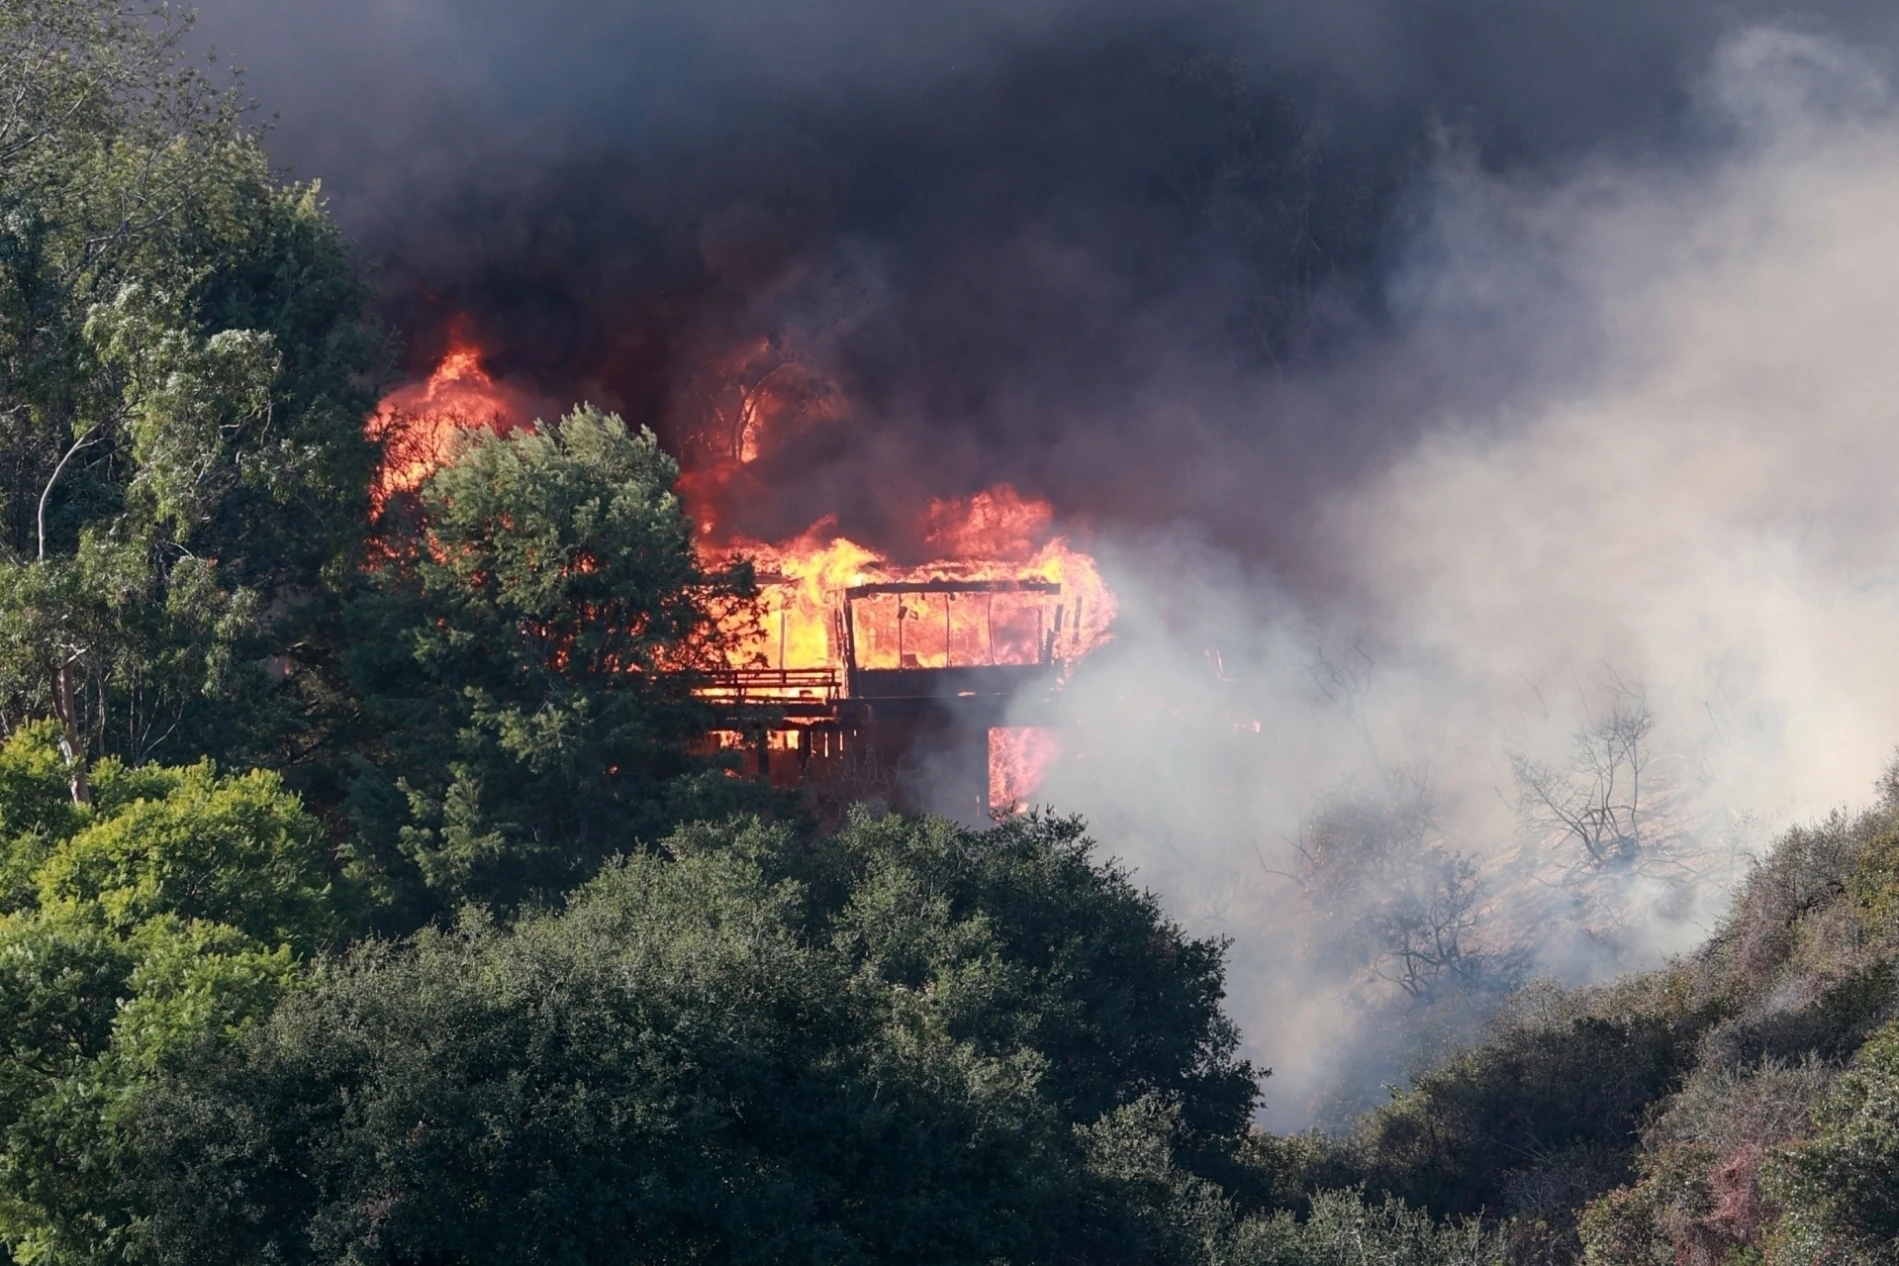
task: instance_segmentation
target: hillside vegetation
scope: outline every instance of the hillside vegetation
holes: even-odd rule
[[[1887,1262],[1899,1252],[1893,1201],[1899,1178],[1899,997],[1892,986],[1899,949],[1899,775],[1893,776],[1873,809],[1789,831],[1753,869],[1723,922],[1700,951],[1664,969],[1573,993],[1533,987],[1515,995],[1488,1041],[1416,1080],[1342,1140],[1272,1140],[1265,1148],[1296,1186],[1342,1179],[1445,1216],[1489,1215],[1505,1260],[1622,1264]]]

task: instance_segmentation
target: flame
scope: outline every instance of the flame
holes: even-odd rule
[[[1050,537],[1053,518],[1052,506],[1046,501],[1023,499],[1011,484],[1003,483],[967,499],[933,501],[923,518],[924,540],[947,556],[957,557],[1026,558],[1036,553],[1036,543]]]
[[[853,648],[855,667],[869,669],[972,667],[990,665],[1072,664],[1107,642],[1116,604],[1093,559],[1059,536],[1035,545],[1035,536],[1046,537],[1054,516],[1047,502],[1023,498],[1004,485],[963,502],[934,502],[925,513],[927,539],[944,544],[989,546],[994,553],[949,555],[917,567],[894,566],[884,556],[837,533],[834,520],[823,519],[795,540],[776,544],[744,541],[704,551],[709,562],[721,564],[749,557],[760,579],[761,620],[758,632],[736,652],[735,666],[787,669],[841,668]],[[853,586],[895,582],[996,583],[999,592],[866,595],[852,603],[847,627],[841,612],[842,593]]]
[[[838,386],[781,338],[760,335],[706,361],[687,377],[679,389],[680,453],[684,470],[678,488],[702,534],[719,535],[722,508],[732,499],[743,497],[757,489],[748,469],[762,458],[844,418],[846,410]]]
[[[449,347],[427,379],[402,386],[385,395],[366,425],[367,435],[383,447],[383,461],[371,485],[372,508],[379,513],[391,496],[414,490],[445,462],[459,432],[484,428],[499,434],[532,426],[532,405],[524,394],[495,381],[484,365],[484,353],[468,333],[465,320],[452,323]]]
[[[1018,811],[1039,788],[1062,752],[1053,732],[1041,727],[992,727],[988,732],[988,802],[993,811],[1006,814]]]

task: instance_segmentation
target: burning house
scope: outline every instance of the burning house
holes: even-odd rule
[[[786,785],[813,781],[852,794],[918,800],[924,782],[933,806],[972,815],[1010,807],[1032,792],[1051,743],[1027,736],[1046,727],[1053,699],[1078,648],[1070,628],[1085,600],[1045,576],[965,577],[946,575],[852,583],[818,592],[825,637],[823,663],[796,663],[790,650],[793,609],[812,605],[805,580],[779,572],[760,577],[769,642],[774,621],[778,642],[772,653],[729,668],[704,692],[734,723],[708,738],[740,753],[742,771]]]
[[[704,737],[705,751],[727,753],[735,775],[978,819],[1028,801],[1059,748],[1052,734],[1056,696],[1075,665],[1107,640],[1115,604],[1092,559],[1055,531],[1051,506],[1002,484],[962,500],[931,500],[919,515],[917,534],[935,558],[908,566],[844,536],[829,516],[790,540],[768,543],[720,531],[721,494],[755,461],[777,411],[768,387],[756,384],[735,394],[737,423],[717,427],[721,444],[690,450],[680,489],[699,531],[700,553],[713,566],[749,560],[758,583],[757,615],[700,692],[717,719]],[[416,487],[445,456],[457,428],[525,426],[543,405],[491,377],[476,346],[458,337],[430,377],[392,392],[371,428],[386,450],[377,499]]]

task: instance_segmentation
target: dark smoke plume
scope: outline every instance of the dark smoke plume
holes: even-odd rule
[[[1403,253],[1419,183],[1442,136],[1454,132],[1495,168],[1553,169],[1581,154],[1694,146],[1684,76],[1738,15],[1732,5],[1486,1],[1239,6],[1168,0],[895,7],[862,2],[500,6],[349,0],[319,6],[215,2],[200,28],[281,116],[275,152],[299,174],[320,177],[379,270],[390,317],[408,335],[411,371],[431,364],[454,314],[470,318],[501,371],[540,396],[592,396],[657,426],[674,447],[690,451],[714,362],[753,340],[825,377],[847,414],[776,447],[728,521],[759,536],[785,535],[832,511],[847,530],[901,552],[918,498],[962,494],[1003,479],[1050,497],[1062,514],[1155,524],[1188,518],[1247,555],[1295,569],[1313,498],[1353,477],[1445,403],[1442,367],[1421,365],[1358,388],[1335,378],[1389,328],[1388,270]],[[1489,386],[1554,368],[1503,344]],[[1881,6],[1834,3],[1833,23],[1863,32]]]

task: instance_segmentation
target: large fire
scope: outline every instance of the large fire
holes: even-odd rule
[[[739,652],[739,664],[777,669],[819,668],[842,665],[846,649],[855,649],[855,666],[868,669],[939,668],[1075,662],[1105,643],[1116,606],[1091,557],[1046,530],[1053,518],[1047,502],[1022,499],[1006,484],[964,501],[934,501],[924,513],[931,524],[943,527],[928,538],[944,547],[943,557],[920,566],[902,567],[839,534],[828,518],[793,540],[774,544],[741,540],[705,550],[710,561],[752,560],[761,584],[762,625],[759,634]],[[838,622],[838,595],[859,586],[936,585],[937,591],[875,593],[854,601],[848,631]],[[963,584],[992,586],[987,592],[956,591]],[[992,547],[983,553],[965,551],[972,540]],[[854,647],[840,644],[847,631]]]
[[[1012,812],[1029,801],[1061,755],[1061,748],[1054,734],[1045,727],[994,727],[988,735],[988,802],[997,812]]]
[[[779,440],[811,417],[835,417],[834,400],[804,372],[794,375],[748,347],[732,357],[737,386],[716,385],[718,440],[681,479],[681,491],[700,528],[701,554],[712,565],[750,559],[760,583],[760,619],[730,659],[749,699],[770,704],[847,691],[854,672],[965,669],[1035,670],[1055,681],[1108,640],[1116,605],[1092,558],[1056,532],[1052,506],[1003,484],[967,498],[931,501],[918,518],[919,535],[940,556],[923,565],[903,566],[841,534],[828,517],[789,541],[718,539],[713,507],[720,489],[757,459],[767,440]],[[427,379],[390,392],[368,424],[370,435],[384,446],[384,461],[372,491],[375,505],[419,486],[449,455],[457,433],[476,427],[502,432],[532,425],[532,397],[495,380],[477,344],[458,325],[445,355]],[[1051,735],[1034,727],[996,726],[989,740],[989,803],[1002,809],[1020,805],[1033,794],[1059,750]]]

